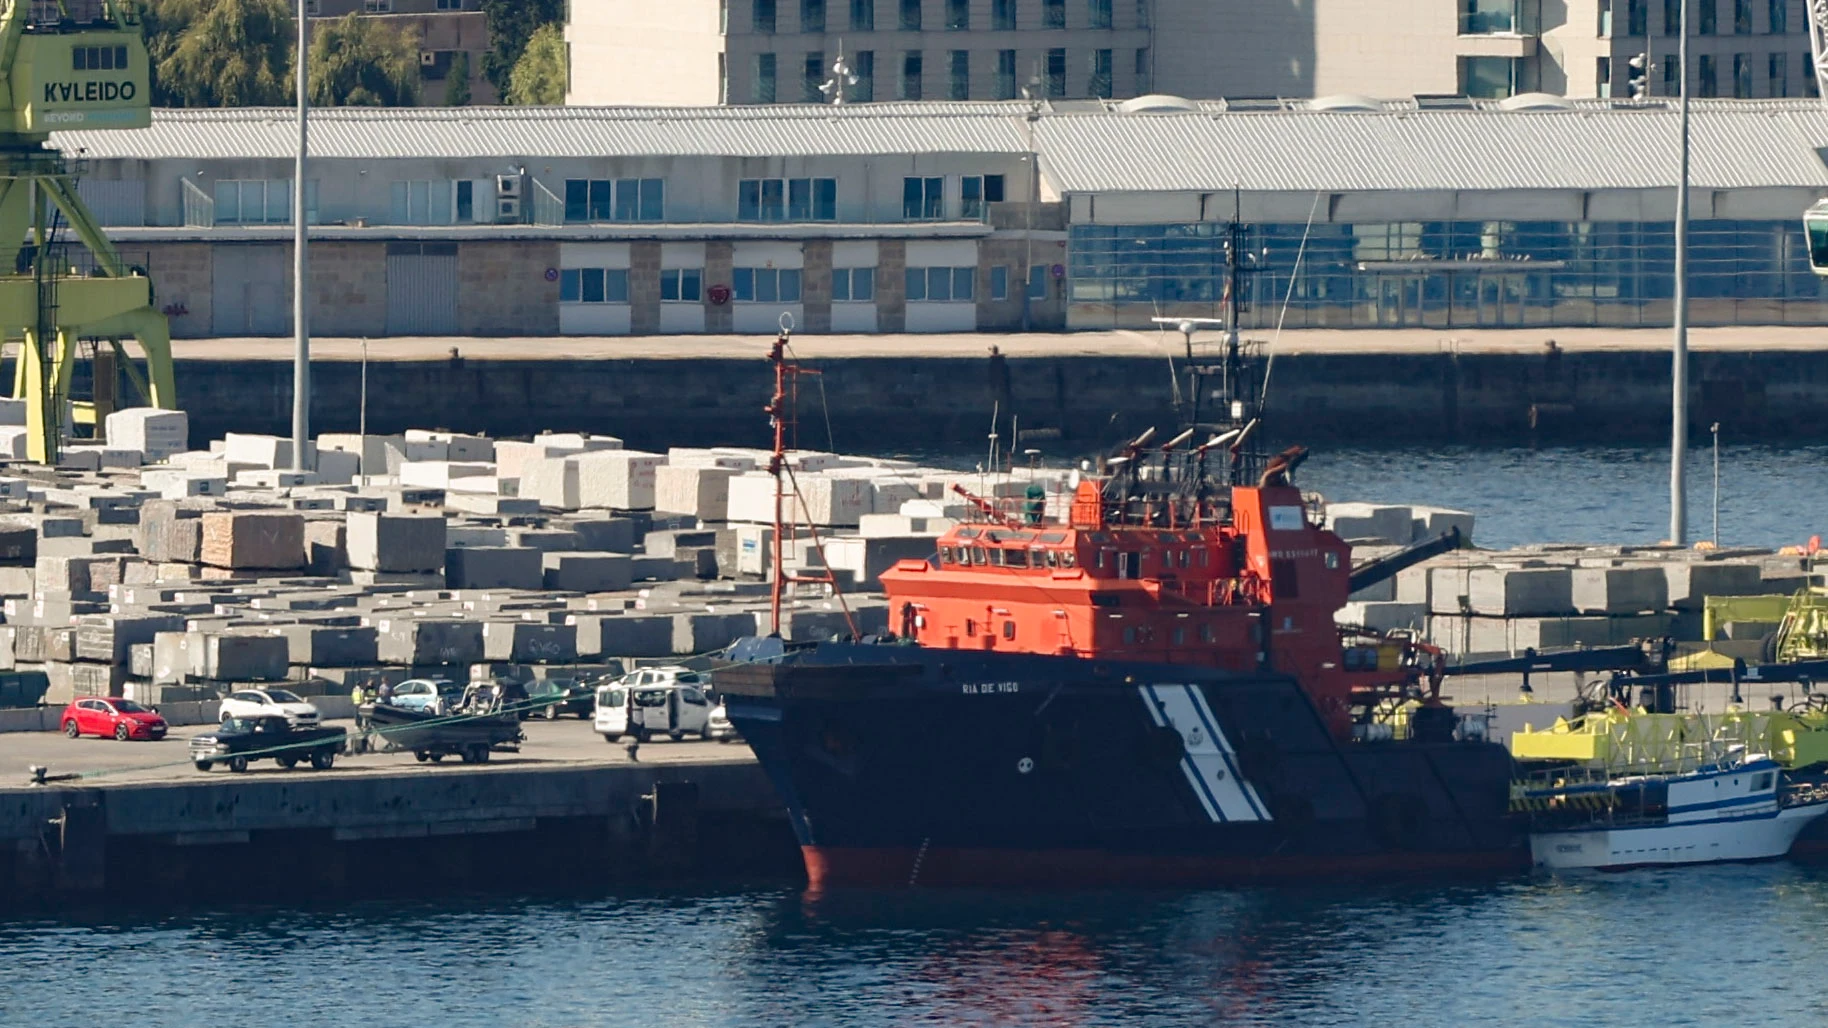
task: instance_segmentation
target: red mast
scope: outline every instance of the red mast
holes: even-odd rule
[[[815,526],[808,524],[811,541],[820,553],[821,572],[811,575],[788,575],[785,570],[784,553],[784,537],[790,522],[785,515],[786,481],[792,480],[792,472],[787,463],[788,417],[795,405],[788,392],[788,381],[794,376],[819,373],[788,362],[786,352],[790,340],[784,315],[783,327],[771,349],[770,359],[775,375],[774,392],[766,408],[773,427],[773,447],[769,462],[769,471],[775,481],[770,608],[772,634],[781,634],[781,606],[785,585],[788,581],[819,583],[831,588],[853,636],[858,635],[857,627],[832,571],[823,559],[823,546]],[[799,498],[797,483],[793,483],[793,494]]]

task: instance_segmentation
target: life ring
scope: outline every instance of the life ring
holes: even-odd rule
[[[729,286],[719,284],[710,286],[706,291],[707,297],[712,304],[720,306],[728,303],[731,298],[731,290]]]

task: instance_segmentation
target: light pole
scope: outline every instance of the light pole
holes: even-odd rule
[[[292,469],[299,471],[307,470],[306,449],[309,433],[310,378],[307,280],[308,258],[307,248],[306,175],[308,144],[308,19],[305,0],[297,0],[296,88],[297,92],[297,146],[292,206],[295,232],[294,303],[295,340],[292,433]]]
[[[1687,416],[1687,374],[1689,189],[1690,169],[1689,35],[1688,26],[1690,0],[1682,0],[1680,7],[1678,57],[1680,128],[1680,170],[1675,227],[1674,302],[1672,353],[1672,421],[1670,483],[1670,542],[1678,547],[1686,545],[1686,513],[1685,471]]]
[[[1042,105],[1039,75],[1032,76],[1021,92],[1028,103],[1028,110],[1025,116],[1029,171],[1027,187],[1024,272],[1026,279],[1022,284],[1022,329],[1025,333],[1032,329],[1032,314],[1034,270],[1033,253],[1033,232],[1039,183],[1038,156],[1035,138]]]

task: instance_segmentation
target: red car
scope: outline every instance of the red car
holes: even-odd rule
[[[72,739],[84,735],[109,736],[122,741],[133,739],[162,740],[166,735],[169,727],[165,719],[156,712],[127,699],[118,697],[95,697],[75,700],[66,707],[60,719],[64,733]]]

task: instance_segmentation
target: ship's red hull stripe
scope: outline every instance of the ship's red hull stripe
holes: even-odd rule
[[[1244,857],[1120,854],[1091,850],[1014,850],[930,848],[850,848],[802,846],[802,852],[811,888],[847,886],[901,888],[917,886],[979,887],[984,886],[1036,887],[1183,886],[1300,880],[1359,875],[1501,873],[1528,869],[1530,861],[1527,849],[1449,853],[1392,852],[1304,856]]]

